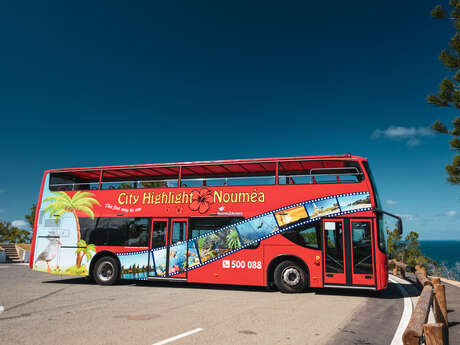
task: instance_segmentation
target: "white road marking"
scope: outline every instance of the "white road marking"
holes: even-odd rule
[[[4,312],[4,310],[5,310],[3,306],[0,305],[0,313]]]
[[[407,327],[409,321],[412,314],[412,310],[413,308],[411,299],[408,294],[406,290],[402,285],[410,283],[405,282],[400,279],[392,276],[389,280],[394,283],[396,283],[396,285],[404,296],[404,309],[402,314],[401,319],[394,336],[392,340],[391,345],[402,345],[402,337],[403,333]]]
[[[178,335],[155,343],[152,345],[161,345],[169,343],[187,336],[203,331],[203,329],[202,328],[198,328],[193,330],[192,330]]]

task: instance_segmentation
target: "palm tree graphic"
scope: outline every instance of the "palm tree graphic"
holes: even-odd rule
[[[96,251],[96,249],[94,244],[90,244],[88,245],[84,240],[80,240],[78,243],[78,247],[76,251],[77,255],[77,261],[79,256],[80,258],[79,262],[77,262],[77,267],[80,267],[82,259],[86,256],[87,261],[88,263],[92,256]]]
[[[72,213],[74,216],[76,221],[77,237],[77,247],[81,245],[86,248],[86,242],[81,240],[80,226],[77,211],[82,212],[94,219],[94,213],[92,209],[95,204],[100,206],[100,203],[92,196],[96,196],[93,193],[77,191],[72,198],[64,192],[60,191],[61,192],[53,192],[53,195],[46,198],[43,202],[50,202],[44,210],[44,213],[49,212],[50,217],[55,217],[56,223],[62,215],[68,212]],[[85,250],[77,250],[76,267],[80,268],[83,257],[86,255],[88,260],[88,255],[93,249],[93,248]]]

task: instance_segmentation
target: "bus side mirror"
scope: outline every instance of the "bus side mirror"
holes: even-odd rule
[[[398,219],[397,223],[397,227],[399,235],[402,235],[403,231],[402,220],[400,219]]]

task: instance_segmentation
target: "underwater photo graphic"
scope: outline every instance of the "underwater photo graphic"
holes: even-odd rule
[[[237,229],[241,239],[244,244],[256,240],[258,240],[265,236],[277,231],[279,229],[273,214],[269,214],[264,216],[263,216],[238,225],[237,224]]]
[[[187,266],[187,242],[182,242],[178,244],[171,245],[169,252],[169,274],[179,273],[186,270]]]
[[[302,205],[300,206],[294,207],[280,211],[276,212],[275,215],[277,221],[279,226],[282,227],[296,222],[300,220],[306,220],[308,217],[305,207]]]
[[[305,205],[308,213],[311,218],[322,217],[341,212],[336,197],[328,199],[310,202]]]
[[[155,267],[155,275],[160,277],[166,275],[166,258],[167,250],[168,249],[164,248],[159,250],[153,251],[153,255]]]
[[[188,242],[188,268],[190,268],[200,264],[201,263],[200,260],[197,247],[196,240],[191,240],[189,241]]]
[[[360,209],[364,208],[368,208],[372,207],[369,193],[364,193],[366,194],[348,196],[340,197],[338,199],[339,204],[342,211],[348,211]]]
[[[219,231],[197,239],[198,244],[199,254],[201,258],[201,262],[203,263],[209,260],[217,257],[238,248],[242,246],[237,232],[235,228],[231,226],[231,228],[224,229]]]

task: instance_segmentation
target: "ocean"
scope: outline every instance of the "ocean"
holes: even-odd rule
[[[449,278],[460,281],[460,241],[420,241],[420,247],[423,255],[429,257],[433,259],[440,265],[444,265],[449,272],[445,270],[440,271],[443,277]]]

